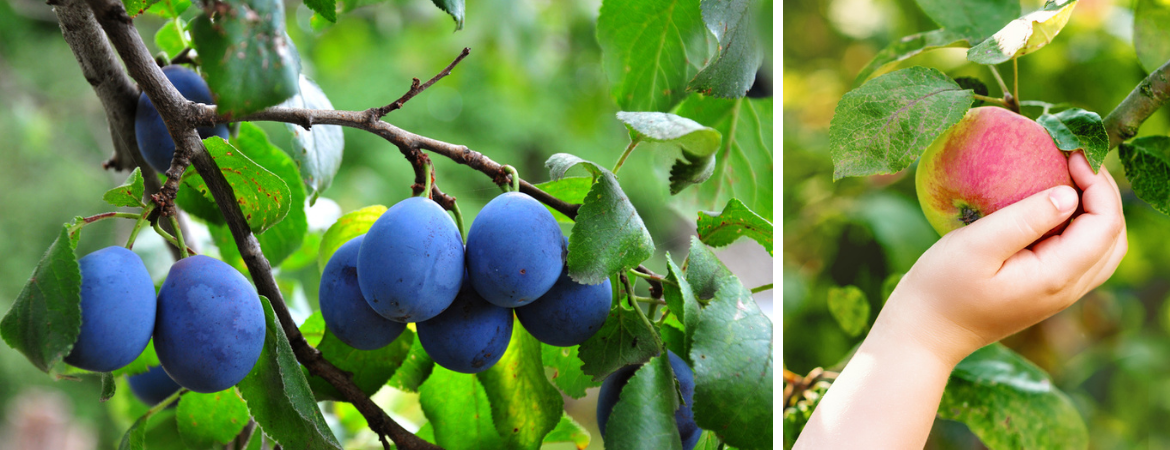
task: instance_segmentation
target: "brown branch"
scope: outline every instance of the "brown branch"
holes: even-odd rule
[[[402,449],[435,449],[440,448],[415,436],[393,420],[353,383],[351,375],[338,369],[322,357],[319,351],[309,345],[293,321],[272,273],[270,264],[263,254],[237,203],[232,189],[198,137],[192,118],[206,106],[188,101],[181,96],[153,61],[120,0],[88,0],[95,17],[125,64],[132,78],[137,80],[160,113],[176,145],[175,157],[167,173],[168,179],[155,199],[161,208],[173,208],[173,200],[180,176],[189,163],[193,163],[206,182],[230,229],[259,294],[268,297],[298,361],[314,375],[319,376],[338,389],[344,399],[353,404],[365,417],[371,429],[381,436],[388,436]]]
[[[414,78],[410,89],[404,95],[394,102],[382,107],[371,108],[366,111],[370,122],[378,121],[390,112],[402,108],[405,103],[444,77],[450,74],[451,70],[469,54],[469,48],[464,48],[460,54],[448,66],[425,83],[419,85],[419,78]]]
[[[663,275],[657,274],[652,271],[643,265],[639,265],[635,270],[640,273],[646,274],[654,278],[645,280],[650,284],[650,292],[652,298],[661,299],[663,295],[662,280],[666,279]]]
[[[1108,134],[1110,149],[1135,136],[1142,123],[1170,99],[1170,61],[1168,61],[1150,74],[1132,90],[1130,94],[1111,112],[1104,118],[1104,125]]]
[[[498,184],[508,184],[512,177],[501,165],[482,154],[462,145],[453,144],[412,133],[381,120],[372,122],[367,120],[368,111],[321,110],[297,108],[275,107],[238,118],[217,115],[215,106],[193,104],[200,110],[194,120],[196,126],[211,126],[217,123],[227,123],[239,121],[272,121],[296,124],[307,129],[314,125],[338,125],[363,130],[379,136],[398,147],[410,160],[412,151],[425,150],[442,155],[458,163],[468,166],[489,176]],[[567,203],[537,188],[526,181],[520,180],[520,190],[570,218],[575,218],[580,205]]]

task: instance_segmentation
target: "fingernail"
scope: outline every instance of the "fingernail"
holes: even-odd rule
[[[1072,210],[1077,205],[1077,197],[1076,193],[1071,187],[1065,186],[1059,186],[1050,190],[1049,198],[1059,212],[1066,212]]]

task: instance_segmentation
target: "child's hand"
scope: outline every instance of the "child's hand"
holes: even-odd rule
[[[1093,174],[1083,153],[1078,152],[1070,156],[1069,167],[1073,180],[1081,188],[1084,211],[1061,234],[1042,241],[1029,250],[1027,246],[1072,215],[1077,205],[1077,194],[1072,188],[1062,186],[1038,193],[944,236],[919,259],[898,285],[878,319],[887,330],[909,337],[953,365],[977,349],[1028,327],[1064,309],[1110,277],[1127,251],[1125,228],[1118,187],[1103,166],[1098,174]]]
[[[1088,291],[1104,282],[1113,272],[1128,249],[1118,187],[1104,168],[1094,176],[1083,154],[1077,152],[1069,159],[1070,173],[1081,190],[1085,213],[1077,217],[1061,234],[1042,241],[1029,250],[1027,246],[1072,215],[1078,202],[1075,190],[1063,186],[1038,193],[944,236],[917,261],[888,299],[869,334],[819,404],[794,447],[798,449],[855,448],[923,448],[949,375],[958,362],[979,348],[1036,323],[1068,307]]]

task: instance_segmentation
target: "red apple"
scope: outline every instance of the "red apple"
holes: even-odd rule
[[[941,235],[969,224],[1000,209],[1036,193],[1060,185],[1073,186],[1068,167],[1067,155],[1055,146],[1052,138],[1045,128],[1034,121],[1007,109],[996,107],[971,108],[962,119],[936,139],[921,157],[916,175],[916,186],[919,202],[930,224]],[[1060,233],[1068,222],[1045,233],[1041,239]]]

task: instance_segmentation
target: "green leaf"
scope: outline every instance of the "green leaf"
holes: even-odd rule
[[[206,448],[229,443],[243,430],[249,419],[248,407],[234,387],[218,392],[206,394],[194,392],[187,392],[181,395],[176,414],[178,428],[182,441],[190,448]]]
[[[688,86],[688,90],[701,92],[706,95],[727,98],[743,97],[754,82],[756,72],[763,60],[763,54],[757,41],[758,29],[754,22],[754,14],[758,9],[756,2],[748,0],[716,1],[708,0],[701,3],[702,16],[708,30],[716,37],[719,47],[719,55],[698,73]]]
[[[653,358],[638,369],[621,390],[619,401],[613,406],[613,410],[608,420],[604,440],[608,448],[632,449],[637,450],[682,449],[682,444],[677,425],[674,418],[674,412],[679,406],[680,401],[673,372],[668,358],[664,355]]]
[[[155,0],[146,2],[151,5],[145,11],[165,19],[174,19],[178,17],[192,5],[190,0]]]
[[[991,65],[999,64],[1035,51],[1050,43],[1067,23],[1076,4],[1076,0],[1051,0],[1040,10],[1032,12],[1010,22],[991,37],[970,49],[967,54],[967,60],[980,64]]]
[[[1127,177],[1135,194],[1155,209],[1170,216],[1170,137],[1164,136],[1148,136],[1132,140],[1119,146],[1119,155]]]
[[[150,416],[144,415],[135,421],[131,427],[126,431],[119,445],[119,450],[144,450],[146,443],[146,434],[147,430],[146,423]]]
[[[153,5],[157,3],[160,0],[122,0],[124,6],[128,15],[132,18],[136,17],[144,12]]]
[[[336,5],[336,0],[306,0],[304,4],[318,15],[335,24],[337,20]],[[302,81],[304,80],[302,74]]]
[[[722,135],[716,130],[698,123],[693,120],[673,114],[654,112],[629,112],[621,111],[617,113],[617,119],[626,125],[632,140],[666,144],[671,148],[676,148],[685,153],[695,156],[708,156],[713,154],[718,150]]]
[[[214,136],[204,140],[207,149],[233,190],[240,208],[252,231],[256,233],[261,233],[275,225],[289,215],[293,205],[293,194],[288,185],[277,175],[258,164],[236,148],[221,138]],[[196,171],[190,170],[183,174],[184,190],[190,189],[201,193],[206,200],[214,202],[211,192],[202,178]],[[303,203],[296,205],[303,216]]]
[[[590,190],[579,209],[569,242],[567,267],[570,277],[579,284],[600,284],[611,275],[625,269],[635,267],[653,255],[654,243],[642,220],[612,173],[605,171]]]
[[[326,327],[323,317],[319,310],[313,312],[298,328],[302,335],[310,346],[317,347],[323,338],[325,333]]]
[[[701,241],[706,244],[715,247],[721,247],[731,244],[740,237],[745,236],[757,241],[762,246],[772,255],[773,251],[773,227],[771,223],[749,209],[738,199],[732,198],[727,204],[721,213],[717,214],[702,211],[698,212],[697,232]]]
[[[200,177],[196,186],[186,183],[186,175],[194,179],[198,176],[193,169],[185,173],[184,181],[177,193],[175,201],[176,205],[185,212],[205,222],[209,225],[225,225],[226,222],[216,203],[201,192],[197,186],[205,185]],[[159,174],[160,181],[165,182],[165,175]]]
[[[682,270],[676,265],[668,252],[666,256],[667,262],[667,273],[665,281],[662,285],[663,289],[663,297],[669,309],[679,321],[684,333],[682,353],[675,352],[680,355],[688,355],[692,344],[691,338],[698,323],[701,311],[699,303],[693,289],[685,277]]]
[[[307,130],[294,123],[285,123],[286,127],[292,135],[292,149],[288,152],[298,167],[311,203],[315,203],[320,193],[330,186],[341,165],[344,146],[344,138],[342,127],[337,125],[314,125],[311,129]],[[286,107],[330,110],[334,107],[319,86],[301,73],[299,80],[299,92],[280,105]]]
[[[731,198],[739,198],[749,207],[771,221],[773,204],[773,168],[772,152],[773,130],[772,99],[725,99],[692,95],[679,106],[675,113],[716,129],[722,136],[721,146],[715,156],[716,160],[711,180],[676,196],[684,215],[691,215],[695,209],[714,210],[725,204]],[[701,163],[687,167],[680,161],[672,169],[670,178],[673,184],[683,177],[703,169]]]
[[[625,300],[615,302],[602,328],[594,335],[579,346],[579,356],[583,362],[582,369],[583,373],[592,376],[594,381],[600,383],[610,374],[627,365],[644,363],[652,357],[660,354],[661,341],[659,336],[641,313],[628,307]]]
[[[848,336],[852,337],[859,335],[868,323],[870,312],[870,307],[865,293],[855,286],[850,285],[843,287],[830,287],[827,299],[828,307],[831,314]]]
[[[721,442],[715,434],[708,430],[702,430],[702,434],[693,450],[721,450],[730,448],[725,446],[721,449],[720,446]]]
[[[185,40],[183,36],[184,30],[180,27],[186,24],[180,19],[173,19],[165,22],[154,35],[154,41],[157,47],[164,52],[168,57],[172,57],[176,56],[186,48]]]
[[[386,211],[387,207],[380,205],[372,205],[343,215],[326,231],[321,240],[318,261],[319,271],[323,274],[327,263],[336,250],[353,238],[366,233],[375,221]]]
[[[283,2],[267,0],[232,0],[225,2],[217,2],[206,11],[191,21],[190,26],[194,46],[200,56],[201,66],[214,97],[218,113],[240,116],[279,104],[298,92],[299,57],[284,28],[285,16]]]
[[[583,363],[579,356],[579,346],[559,347],[546,344],[541,344],[542,359],[544,366],[553,369],[551,376],[553,383],[567,395],[575,399],[579,399],[584,397],[588,388],[600,386],[600,382],[593,382],[582,370]]]
[[[479,449],[501,449],[503,442],[492,420],[492,410],[485,389],[473,374],[465,374],[451,371],[440,366],[435,368],[433,373],[419,389],[419,402],[423,411],[433,428],[436,444],[448,450]]]
[[[897,172],[907,167],[942,133],[960,120],[970,107],[973,99],[972,91],[963,89],[936,68],[912,67],[878,77],[845,94],[838,104],[830,124],[829,137],[830,155],[834,163],[834,180],[849,176],[864,176]]]
[[[125,183],[106,192],[103,196],[103,200],[114,206],[129,207],[143,207],[147,206],[141,200],[144,194],[144,181],[139,168],[135,167]]]
[[[685,327],[674,314],[669,314],[662,326],[656,327],[659,333],[665,348],[673,352],[678,355],[685,355],[684,359],[689,358],[689,354],[688,350],[690,344],[687,339],[684,329]]]
[[[633,113],[624,111],[617,114],[618,119],[626,124],[633,142],[647,142],[655,150],[660,148],[667,151],[679,150],[683,158],[677,161],[672,168],[670,179],[672,196],[690,185],[704,182],[711,176],[714,170],[715,153],[719,148],[721,137],[719,131],[702,125],[690,119],[672,114],[652,112]]]
[[[232,141],[240,151],[255,162],[279,177],[289,188],[291,195],[289,202],[289,211],[285,218],[270,228],[256,236],[263,252],[273,267],[277,267],[303,244],[308,227],[305,211],[305,188],[301,183],[297,167],[293,160],[275,145],[271,144],[263,130],[254,124],[245,122],[240,124],[237,136]]]
[[[744,449],[771,448],[773,435],[773,333],[772,322],[759,309],[748,290],[742,286],[737,278],[729,277],[721,282],[715,298],[704,310],[694,333],[694,343],[690,354],[696,383],[693,409],[696,422],[701,428],[714,431],[729,445]]]
[[[978,350],[957,365],[951,375],[938,410],[939,418],[961,421],[989,448],[1042,448],[1083,449],[1088,447],[1089,438],[1085,423],[1070,398],[1055,387],[1044,371],[1002,345],[997,343]]]
[[[366,395],[372,395],[385,385],[406,358],[415,339],[414,332],[405,329],[402,334],[391,343],[379,349],[367,351],[355,349],[344,343],[330,332],[326,330],[322,339],[316,347],[321,352],[323,357],[340,369],[353,374],[353,381]],[[315,376],[309,376],[309,383],[318,401],[340,401],[344,398],[333,386],[323,379]]]
[[[1137,0],[1133,15],[1134,19],[1133,30],[1133,42],[1139,60],[1143,68],[1148,72],[1154,72],[1170,59],[1170,3],[1162,0]]]
[[[436,366],[423,347],[418,339],[414,339],[409,351],[402,364],[387,383],[388,385],[407,392],[417,392],[420,387],[430,375]]]
[[[557,198],[571,204],[581,204],[592,185],[592,179],[588,177],[566,177],[555,181],[551,181],[534,185],[539,189]],[[559,223],[573,224],[574,221],[550,206],[544,205],[553,215]]]
[[[491,405],[491,415],[499,434],[509,449],[538,449],[545,435],[555,428],[563,412],[563,400],[559,392],[546,378],[541,360],[541,344],[533,337],[516,320],[507,350],[498,362],[489,369],[476,375],[485,390]]]
[[[102,402],[106,402],[114,396],[116,392],[116,387],[115,378],[110,372],[102,372],[100,375],[102,389],[99,400]]]
[[[591,439],[590,433],[581,425],[575,421],[565,412],[561,418],[556,427],[544,438],[543,443],[547,444],[565,442],[573,443],[578,450],[584,450],[589,446]]]
[[[456,31],[463,29],[465,11],[464,0],[431,0],[435,5],[450,15],[456,23]]]
[[[1098,171],[1109,151],[1109,138],[1101,118],[1097,113],[1077,108],[1069,108],[1057,114],[1042,114],[1036,121],[1047,129],[1059,149],[1066,151],[1083,150],[1095,174]]]
[[[654,246],[652,239],[641,218],[621,188],[615,176],[608,170],[597,164],[566,153],[559,153],[550,157],[545,164],[553,181],[560,181],[571,167],[581,164],[594,175],[596,181],[587,194],[578,212],[569,242],[567,265],[571,279],[583,284],[597,284],[623,269],[635,267],[653,254]]]
[[[691,236],[691,242],[690,251],[684,263],[684,267],[686,280],[692,288],[698,299],[703,300],[711,299],[715,294],[722,279],[731,276],[731,273],[706,245],[701,242],[697,236]]]
[[[703,23],[699,0],[676,0],[660,1],[638,0],[603,0],[597,22],[597,39],[602,51],[602,62],[611,86],[611,93],[622,111],[667,111],[688,95],[685,87],[709,58],[708,41],[709,35]]]
[[[254,368],[237,386],[254,419],[268,437],[285,448],[341,449],[340,445],[325,422],[283,330],[276,319],[268,299],[261,295],[267,326],[264,348]]]
[[[303,244],[308,227],[305,211],[305,188],[301,182],[296,165],[288,155],[269,141],[264,131],[254,124],[246,122],[240,124],[237,136],[232,139],[232,144],[245,156],[280,178],[289,189],[291,196],[288,201],[289,209],[285,218],[256,236],[263,252],[272,267],[279,267],[283,261]]]
[[[906,36],[893,42],[876,54],[872,60],[859,72],[854,81],[854,87],[861,85],[870,75],[889,64],[905,60],[924,52],[940,48],[957,47],[969,47],[970,43],[959,33],[946,28]],[[1018,2],[1014,2],[1016,6],[1016,12],[1011,17],[1018,16]],[[976,43],[982,39],[974,39]]]
[[[69,234],[69,225],[65,225],[40,261],[11,308],[0,322],[0,335],[8,346],[22,353],[37,368],[47,373],[70,352],[80,333],[81,323],[80,291],[82,279],[75,252],[76,242]]]
[[[949,30],[954,34],[973,43],[982,41],[995,33],[1006,24],[1020,16],[1021,10],[1019,0],[916,0],[918,4],[929,17],[942,28]]]

